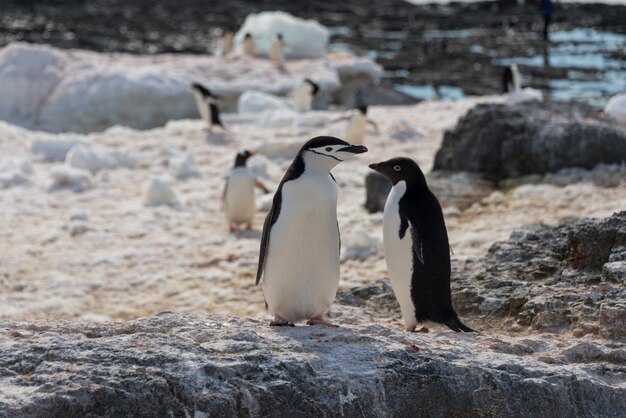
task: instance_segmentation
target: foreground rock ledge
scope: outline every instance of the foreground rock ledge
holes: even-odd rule
[[[414,335],[380,325],[345,325],[335,330],[323,327],[269,328],[264,322],[221,315],[192,315],[166,313],[125,323],[93,323],[68,321],[0,322],[0,416],[72,417],[117,416],[159,417],[164,416],[399,416],[403,417],[438,416],[617,416],[626,409],[626,385],[623,378],[624,349],[600,348],[588,342],[568,342],[542,337],[519,339],[484,335],[456,334],[445,331]]]

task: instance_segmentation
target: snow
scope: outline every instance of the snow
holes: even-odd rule
[[[192,152],[187,152],[181,157],[173,161],[172,166],[173,175],[178,179],[183,179],[200,175],[195,158]]]
[[[525,88],[519,91],[515,91],[505,94],[506,103],[511,104],[515,104],[527,101],[537,100],[538,101],[543,101],[543,95],[542,91],[537,89],[531,88]]]
[[[3,189],[28,183],[30,175],[34,172],[30,161],[24,158],[16,157],[10,157],[0,162],[0,189]]]
[[[238,113],[262,113],[273,110],[292,110],[292,107],[288,101],[273,95],[259,91],[251,90],[243,93],[239,98],[237,109]]]
[[[64,161],[69,151],[74,147],[78,145],[88,146],[88,142],[84,139],[80,138],[54,137],[46,137],[44,138],[37,139],[32,142],[31,150],[34,154],[38,154],[47,160],[58,161]]]
[[[165,205],[172,206],[179,206],[179,201],[172,187],[173,180],[167,176],[160,176],[158,177],[153,177],[150,182],[146,190],[144,201],[146,205],[153,206]]]
[[[102,169],[106,169],[127,168],[131,169],[135,168],[137,161],[136,157],[123,150],[108,151],[95,149],[85,144],[77,144],[67,154],[65,161],[66,164],[72,167],[82,169],[89,171],[93,174],[95,174]]]
[[[75,168],[65,165],[57,165],[50,170],[50,176],[51,182],[47,190],[51,192],[68,189],[74,192],[81,192],[91,188],[94,186],[94,180],[90,172],[82,169]]]
[[[626,93],[622,93],[614,96],[610,98],[605,107],[604,112],[608,114],[615,119],[620,123],[626,125]]]
[[[257,54],[268,55],[273,40],[278,33],[282,34],[285,43],[284,54],[285,58],[317,58],[323,56],[326,50],[330,32],[316,21],[300,19],[282,11],[274,11],[248,15],[235,37],[235,42],[240,52],[245,34],[250,33],[254,38]]]
[[[318,106],[328,105],[334,96],[341,97],[349,95],[341,94],[344,84],[352,91],[357,86],[378,81],[383,72],[379,66],[367,58],[358,58],[350,54],[319,56],[315,58],[286,60],[281,70],[264,57],[256,58],[244,56],[231,58],[212,56],[173,54],[146,56],[116,53],[101,53],[79,50],[61,50],[48,46],[23,43],[12,43],[0,50],[0,90],[4,99],[0,102],[0,119],[30,129],[39,129],[51,132],[71,132],[84,133],[104,130],[117,125],[140,129],[147,129],[164,125],[171,119],[198,118],[190,85],[193,80],[210,86],[211,90],[223,98],[220,102],[223,112],[236,110],[238,97],[246,91],[253,90],[284,97],[306,78],[311,78],[319,84],[321,90],[316,102]]]

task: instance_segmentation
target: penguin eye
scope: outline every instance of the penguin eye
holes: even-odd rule
[[[399,172],[401,169],[402,168],[398,165],[396,165],[392,168],[397,172]]]
[[[325,150],[328,152],[332,151],[332,147],[327,147]]]

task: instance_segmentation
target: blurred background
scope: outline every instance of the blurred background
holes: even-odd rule
[[[330,51],[348,50],[374,59],[386,69],[377,95],[367,99],[374,104],[399,104],[438,98],[454,100],[471,95],[500,93],[500,76],[504,67],[516,63],[522,72],[524,86],[543,90],[548,99],[586,103],[600,109],[609,97],[626,89],[626,2],[622,0],[606,0],[602,3],[576,3],[557,1],[552,6],[549,42],[543,41],[543,6],[535,0],[446,3],[442,2],[388,0],[370,1],[354,0],[332,1],[249,0],[207,1],[197,0],[2,0],[0,19],[0,47],[15,41],[49,44],[58,47],[143,54],[174,53],[206,54],[212,52],[224,30],[238,30],[248,14],[269,10],[282,10],[302,18],[313,18],[330,29]]]

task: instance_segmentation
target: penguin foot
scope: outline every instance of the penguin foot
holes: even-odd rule
[[[332,327],[340,327],[320,317],[317,318],[312,318],[307,321],[307,325],[322,325]]]
[[[295,327],[295,324],[291,323],[286,320],[280,319],[282,320],[274,320],[270,322],[270,326],[286,326]]]
[[[405,327],[405,331],[409,332],[422,333],[428,333],[429,331],[429,329],[425,327],[422,327],[418,329],[414,326],[412,327]]]

